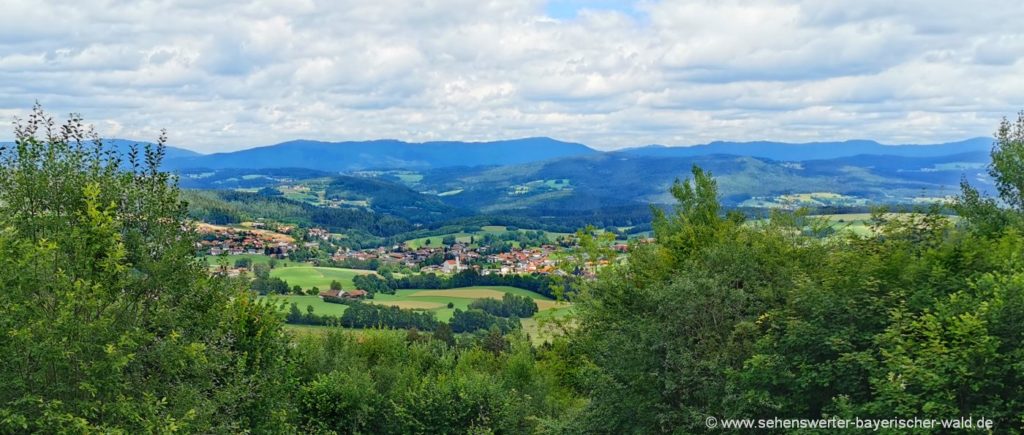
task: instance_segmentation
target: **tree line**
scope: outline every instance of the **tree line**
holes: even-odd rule
[[[456,308],[449,324],[453,332],[457,333],[496,329],[502,333],[508,333],[521,327],[518,317],[505,318],[497,316],[480,309],[471,308],[464,311],[460,309]]]
[[[477,299],[470,303],[468,307],[472,309],[478,309],[489,314],[500,317],[508,317],[524,318],[531,317],[538,311],[538,307],[536,303],[532,298],[524,296],[520,296],[510,293],[505,293],[501,300],[490,298]]]
[[[569,298],[572,294],[570,283],[563,280],[555,279],[548,275],[540,274],[523,275],[519,274],[502,275],[498,274],[483,275],[473,268],[447,276],[434,274],[419,274],[387,279],[387,286],[393,289],[445,289],[476,286],[507,286],[525,289],[551,298],[562,297]]]

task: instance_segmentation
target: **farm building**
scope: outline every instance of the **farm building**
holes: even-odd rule
[[[319,296],[322,300],[326,298],[336,298],[357,299],[365,297],[369,293],[364,290],[358,289],[349,291],[341,290],[328,290],[320,292]]]

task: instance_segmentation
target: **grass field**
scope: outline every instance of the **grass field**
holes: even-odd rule
[[[205,260],[210,267],[215,267],[220,266],[222,260],[229,268],[234,266],[236,260],[243,259],[250,259],[253,264],[268,264],[271,257],[260,254],[242,254],[240,255],[220,255],[218,256],[206,255]]]
[[[472,299],[441,296],[422,295],[412,296],[414,294],[425,292],[435,292],[435,290],[400,290],[398,295],[378,295],[371,303],[411,309],[422,309],[433,311],[439,320],[449,321],[455,308],[466,309]],[[520,319],[523,330],[535,345],[551,340],[563,332],[555,320],[564,319],[574,311],[570,304],[562,304],[558,306],[548,305],[548,308],[541,307],[540,311],[531,318]],[[348,306],[325,303],[313,296],[284,296],[276,299],[298,303],[299,309],[305,312],[307,305],[313,305],[315,313],[340,316]],[[333,329],[341,329],[354,333],[360,333],[365,330],[322,326],[300,325],[284,325],[287,330],[297,335],[314,334],[322,334]],[[553,305],[554,301],[545,300],[542,296],[536,294],[538,305],[549,302]],[[453,302],[453,309],[447,309],[447,302]],[[428,298],[437,302],[423,302]],[[516,289],[516,293],[526,290]],[[287,303],[283,309],[289,309]]]
[[[407,173],[399,173],[394,175],[405,183],[410,184],[414,184],[419,182],[423,179],[423,175],[418,173],[409,172]]]
[[[414,301],[410,300],[388,300],[375,298],[375,299],[367,301],[368,303],[387,306],[392,306],[404,309],[429,310],[444,308],[446,307],[446,303],[440,302],[434,302],[418,300]]]
[[[535,319],[559,318],[571,313],[571,304],[560,303],[544,296],[527,290],[511,287],[494,286],[492,287],[470,287],[440,290],[422,290],[418,289],[398,290],[395,295],[377,294],[374,299],[366,302],[379,305],[397,306],[401,308],[423,310],[433,312],[438,320],[449,322],[456,308],[466,310],[473,300],[490,297],[500,300],[506,292],[531,298],[537,302],[540,311],[535,315]],[[287,309],[290,303],[295,302],[303,313],[307,306],[313,306],[315,314],[338,316],[342,315],[348,306],[324,302],[317,296],[305,296],[286,295],[272,297],[285,303],[283,309]],[[452,308],[448,308],[448,303],[452,303]]]
[[[290,287],[297,285],[305,289],[316,287],[322,290],[327,290],[331,282],[335,280],[339,281],[342,285],[342,289],[355,289],[352,279],[358,275],[372,274],[376,272],[365,270],[306,266],[294,266],[292,267],[279,267],[271,270],[271,277],[279,278],[287,282]]]
[[[267,297],[277,301],[283,302],[283,310],[288,310],[291,303],[296,303],[300,310],[305,314],[308,306],[313,306],[315,314],[322,315],[341,316],[347,308],[346,305],[323,302],[318,296],[296,295],[276,295]]]

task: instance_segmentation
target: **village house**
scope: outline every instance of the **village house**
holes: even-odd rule
[[[313,239],[318,238],[322,240],[329,240],[330,234],[326,229],[320,228],[310,228],[307,232],[307,238]]]
[[[430,265],[432,266],[425,266],[421,268],[420,269],[420,273],[427,274],[434,274],[441,273],[443,269],[439,266],[435,265]]]
[[[320,299],[331,298],[349,299],[353,300],[363,298],[368,295],[367,291],[359,289],[346,291],[344,290],[331,290],[321,291],[319,294]]]

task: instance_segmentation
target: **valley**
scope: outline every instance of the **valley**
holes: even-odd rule
[[[607,153],[591,152],[525,162],[505,161],[498,165],[447,166],[437,163],[400,168],[385,167],[398,159],[384,148],[376,149],[378,165],[366,162],[355,171],[321,162],[306,168],[202,168],[177,170],[202,238],[200,249],[213,273],[252,281],[253,288],[288,312],[291,326],[306,328],[360,324],[345,314],[353,302],[449,323],[457,310],[467,311],[475,300],[499,299],[510,293],[534,299],[540,309],[534,317],[517,320],[534,340],[554,338],[541,324],[568,313],[572,302],[544,287],[567,278],[591,278],[599,266],[626,261],[631,243],[651,243],[651,207],[669,211],[677,200],[669,193],[671,185],[696,165],[713,172],[723,207],[746,216],[752,226],[762,225],[773,212],[793,213],[796,229],[819,238],[871,237],[888,221],[910,219],[930,207],[942,207],[959,189],[959,179],[969,178],[987,184],[982,151],[965,152],[980,141],[928,146],[878,146],[894,155],[843,155],[842,146],[765,144],[719,144],[683,149],[648,147]],[[580,269],[578,261],[580,236],[604,238],[606,254]],[[431,151],[456,155],[454,144],[431,144]],[[793,157],[789,149],[800,149],[803,155],[828,158],[775,160],[770,157]],[[320,144],[317,149],[327,155],[351,145]],[[875,215],[870,212],[882,206],[890,211]],[[719,154],[723,149],[752,155]],[[569,275],[574,267],[584,275]]]
[[[802,410],[822,404],[806,398],[822,389],[802,377],[843,385],[871,409],[881,406],[873,386],[890,383],[893,373],[940,367],[926,379],[959,379],[961,354],[990,358],[970,365],[994,372],[1007,369],[1020,348],[994,345],[1012,343],[1019,318],[1020,212],[986,194],[996,185],[1004,203],[1022,203],[1005,174],[979,161],[981,153],[911,156],[861,155],[798,161],[739,155],[649,156],[617,151],[501,165],[332,171],[299,168],[158,170],[163,149],[147,153],[150,169],[127,169],[99,149],[85,154],[61,142],[19,141],[19,160],[2,160],[3,256],[8,312],[20,320],[7,323],[12,359],[25,368],[39,355],[64,355],[70,345],[79,361],[98,361],[82,379],[103,381],[109,372],[135,388],[149,382],[117,370],[142,355],[132,369],[163,377],[160,384],[212,390],[210,397],[250,397],[254,385],[282,411],[275,427],[329,433],[359,421],[336,411],[372,403],[365,413],[394,423],[384,433],[447,433],[447,427],[477,428],[477,417],[520,411],[505,427],[512,433],[545,431],[535,415],[554,425],[579,424],[579,433],[601,433],[604,415],[636,397],[661,407],[683,397],[696,410],[725,391],[789,401]],[[994,420],[1009,427],[1019,413],[1001,390],[974,383],[965,394],[999,411]],[[661,423],[642,409],[616,418],[616,432],[658,433]],[[700,429],[701,421],[684,412],[671,414],[671,428]],[[1019,161],[1014,143],[991,154],[999,165]],[[449,416],[423,430],[423,420],[444,408]],[[210,373],[242,378],[225,390]],[[261,408],[244,414],[256,420],[269,417]],[[993,375],[1002,382],[1015,382],[1010,371]],[[60,379],[43,383],[62,396]],[[27,359],[17,351],[23,348],[39,349]],[[667,390],[647,391],[672,379]],[[113,388],[123,400],[130,390]],[[779,384],[785,391],[764,395]]]

